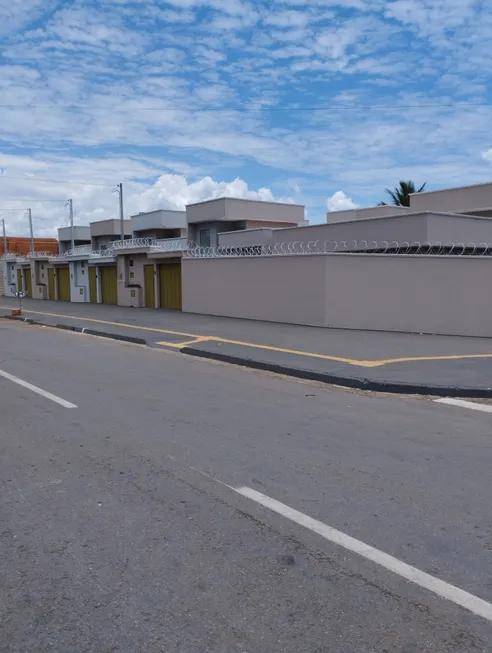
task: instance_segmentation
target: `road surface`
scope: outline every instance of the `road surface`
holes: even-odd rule
[[[0,332],[0,651],[48,653],[353,653],[492,652],[492,442],[491,415],[420,398],[385,397],[353,392],[187,357],[180,354],[2,320]]]

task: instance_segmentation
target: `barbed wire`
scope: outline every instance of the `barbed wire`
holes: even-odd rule
[[[27,258],[30,259],[35,259],[33,260],[40,259],[49,258],[53,256],[53,252],[44,251],[41,251],[37,252],[30,252],[27,254]]]
[[[110,248],[119,250],[123,249],[151,247],[155,241],[155,240],[149,237],[143,238],[135,238],[123,240],[119,240],[111,242],[109,246]]]
[[[380,254],[450,256],[492,256],[492,244],[484,243],[461,243],[451,242],[447,243],[380,241],[363,241],[311,241],[307,242],[299,241],[273,243],[261,245],[244,245],[201,247],[190,247],[182,253],[184,258],[213,258],[305,255],[348,253],[357,254]]]
[[[154,240],[150,248],[151,252],[159,253],[160,252],[164,253],[167,252],[181,252],[191,247],[196,247],[195,243],[188,242],[186,236],[181,238],[163,239]]]
[[[151,253],[180,252],[185,259],[276,256],[336,254],[375,254],[398,255],[461,256],[492,257],[492,243],[441,242],[437,243],[426,242],[370,241],[289,241],[259,245],[241,245],[202,247],[193,242],[188,242],[183,238],[169,239],[160,241],[149,238],[138,238],[129,240],[112,242],[106,250],[91,250],[89,245],[78,246],[62,254],[54,255],[48,252],[30,252],[27,257],[9,253],[1,256],[0,260],[26,261],[38,258],[48,258],[53,262],[64,260],[79,256],[86,256],[90,258],[105,258],[114,257],[116,250],[136,248],[148,248]]]

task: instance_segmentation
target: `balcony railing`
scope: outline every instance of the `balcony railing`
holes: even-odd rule
[[[43,259],[50,258],[54,255],[53,254],[52,252],[43,251],[39,252],[33,251],[35,252],[30,252],[27,254],[27,258],[30,259]]]
[[[103,258],[110,258],[114,257],[114,252],[112,248],[108,249],[94,250],[90,252],[90,258],[92,259]]]
[[[152,246],[155,241],[151,238],[134,238],[132,239],[115,241],[110,244],[112,248],[116,250],[120,250],[136,248],[148,248]]]
[[[78,245],[80,246],[76,246],[72,249],[68,250],[65,254],[66,257],[75,256],[82,256],[91,254],[91,246],[89,245]]]
[[[188,248],[188,241],[186,237],[182,238],[160,239],[152,241],[151,250],[153,252],[166,252],[183,251]]]

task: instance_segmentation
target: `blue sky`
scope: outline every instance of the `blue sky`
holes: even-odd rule
[[[127,214],[159,207],[181,208],[187,203],[225,194],[306,203],[309,220],[320,223],[327,209],[376,204],[384,195],[384,188],[407,178],[437,188],[492,180],[492,105],[490,61],[492,13],[485,0],[195,0],[0,0],[0,90],[0,209],[19,208],[3,214],[12,232],[26,231],[21,208],[32,205],[39,235],[49,233],[67,217],[62,200],[72,196],[78,223],[115,216],[118,204],[110,186],[124,180]]]

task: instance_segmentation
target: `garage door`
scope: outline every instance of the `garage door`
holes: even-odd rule
[[[19,269],[17,269],[17,291],[19,292],[23,291],[23,280],[22,271],[19,267]]]
[[[48,285],[49,299],[51,300],[55,300],[55,273],[54,268],[48,268]]]
[[[96,267],[89,267],[89,275],[90,297],[90,302],[97,303],[97,286]]]
[[[181,264],[179,261],[178,263],[166,264],[160,265],[159,273],[160,281],[160,308],[175,309],[181,310],[182,306]]]
[[[144,266],[145,297],[145,308],[155,308],[155,288],[154,265],[152,264]]]
[[[117,305],[117,266],[110,266],[108,267],[101,267],[101,284],[102,304],[110,304]]]
[[[32,285],[31,270],[29,269],[25,269],[24,272],[24,276],[25,286],[27,293],[27,297],[32,297]]]
[[[57,278],[58,294],[58,300],[63,301],[70,301],[71,298],[70,293],[70,277],[69,266],[58,268],[56,274]]]

